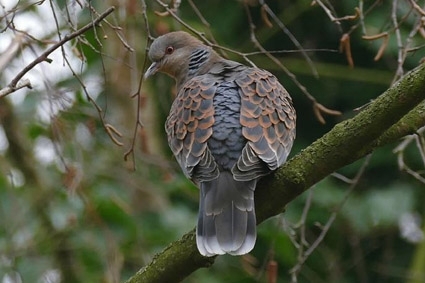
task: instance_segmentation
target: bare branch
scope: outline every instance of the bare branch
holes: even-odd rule
[[[96,26],[98,24],[116,9],[113,6],[109,8],[96,19],[92,22],[88,24],[80,29],[70,34],[65,35],[61,40],[49,48],[17,74],[15,78],[9,83],[8,88],[13,91],[7,93],[0,97],[3,97],[15,91],[18,83],[26,73],[32,69],[38,64],[45,61],[48,62],[51,60],[48,57],[51,53],[57,49],[62,46],[67,42],[77,37]]]
[[[14,37],[12,41],[5,50],[0,56],[0,74],[4,70],[9,63],[10,62],[14,59],[16,55],[22,46],[26,44],[26,41],[24,37],[25,35],[22,33],[17,33],[19,34],[15,37]]]
[[[131,142],[130,148],[125,152],[123,157],[125,161],[130,161],[132,165],[132,170],[135,170],[136,167],[134,155],[134,150],[136,143],[137,135],[139,128],[143,128],[143,124],[141,121],[141,107],[143,98],[141,92],[142,87],[143,83],[143,75],[141,75],[139,81],[138,89],[130,98],[137,98],[137,105],[136,122],[134,126],[133,135]],[[145,0],[142,0],[142,14],[145,27],[145,31],[149,34],[146,38],[146,44],[145,49],[147,54],[148,47],[150,40],[151,36],[149,26],[149,22],[147,16],[147,6]],[[143,66],[143,70],[147,70],[146,69],[148,63],[147,56],[145,56]]]
[[[299,255],[297,263],[289,272],[291,275],[291,283],[297,283],[297,277],[301,269],[305,262],[308,258],[316,249],[323,240],[330,228],[332,224],[348,199],[349,195],[350,195],[357,185],[366,168],[369,163],[371,155],[368,155],[364,161],[359,171],[358,171],[349,188],[346,192],[342,200],[339,204],[337,208],[333,211],[325,226],[324,225],[320,234],[317,238],[305,252],[301,251]],[[304,237],[303,232],[301,237]]]
[[[425,16],[425,11],[413,0],[409,0],[409,1],[413,7],[420,15]]]
[[[31,83],[29,79],[24,79],[20,81],[19,81],[15,87],[12,87],[8,86],[0,90],[0,98],[7,96],[7,95],[16,91],[22,88],[26,87],[30,89],[32,89],[32,87]]]
[[[217,45],[218,45],[218,43],[215,38],[213,34],[210,29],[210,25],[209,23],[201,13],[197,7],[193,2],[192,0],[188,0],[188,2],[194,11],[195,13],[204,25],[208,28],[209,34],[209,36],[214,44]],[[221,52],[224,57],[227,57],[225,50],[221,49],[220,50]]]
[[[314,76],[317,77],[319,76],[316,68],[313,63],[311,59],[306,52],[294,35],[289,31],[283,23],[276,15],[270,7],[265,3],[264,4],[264,0],[260,0],[261,7],[262,11],[264,11],[267,13],[263,17],[264,20],[268,19],[266,15],[270,15],[275,22],[279,27],[288,37],[302,54],[304,58],[308,64]],[[271,25],[271,23],[268,24]]]
[[[393,80],[393,83],[399,79],[404,73],[403,66],[404,61],[403,56],[403,46],[400,29],[399,28],[399,23],[397,18],[398,0],[393,0],[391,17],[395,31],[396,38],[397,42],[398,50],[397,63],[398,63],[396,72],[395,76]]]
[[[127,50],[131,52],[134,52],[134,50],[128,43],[125,39],[121,32],[122,30],[122,28],[118,26],[116,26],[112,24],[107,20],[103,21],[113,30],[115,31],[115,33],[120,41]],[[101,16],[94,8],[92,5],[89,5],[89,7],[93,14],[97,15],[99,17]],[[95,32],[97,40],[101,47],[102,44],[98,38],[96,31]]]
[[[317,3],[325,12],[328,16],[331,21],[336,23],[341,33],[342,33],[342,29],[341,24],[339,19],[334,16],[332,11],[324,4],[323,4],[321,0],[313,0],[312,3],[312,5],[315,5]]]
[[[404,153],[406,148],[414,141],[416,142],[416,145],[425,166],[425,156],[423,140],[422,134],[425,133],[425,127],[423,127],[416,132],[416,133],[406,137],[393,151],[393,153],[397,154],[397,159],[399,170],[407,173],[425,185],[425,177],[423,177],[417,172],[411,169],[406,163],[404,159]]]
[[[300,83],[295,75],[287,68],[274,56],[267,51],[260,43],[257,39],[255,33],[255,27],[253,23],[251,15],[247,5],[245,3],[245,7],[248,18],[250,24],[250,28],[251,40],[257,48],[267,56],[271,60],[285,72],[288,76],[304,94],[313,104],[313,110],[316,116],[321,123],[325,125],[325,121],[323,117],[319,112],[326,109],[333,113],[337,113],[339,111],[330,110],[323,106],[318,103],[314,96],[310,94],[306,87]]]
[[[342,114],[342,112],[335,110],[330,109],[317,102],[314,102],[313,105],[313,112],[317,120],[322,124],[326,124],[326,122],[322,114],[322,113],[325,114],[334,116],[338,116]]]

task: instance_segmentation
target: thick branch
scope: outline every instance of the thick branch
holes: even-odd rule
[[[258,184],[255,197],[258,223],[282,212],[287,204],[314,184],[318,182],[336,170],[357,160],[372,151],[377,147],[395,140],[421,127],[425,118],[425,90],[425,64],[408,74],[399,82],[385,92],[365,109],[353,118],[338,124],[329,132],[290,160],[271,177],[265,178]],[[150,264],[141,270],[128,280],[127,283],[146,282],[152,283],[159,282],[177,282],[201,267],[209,267],[212,263],[212,259],[200,256],[196,247],[194,231],[191,231],[180,240],[173,243],[155,257]]]
[[[197,250],[195,240],[195,229],[186,234],[179,240],[171,244],[160,253],[155,256],[149,264],[140,270],[131,278],[126,283],[148,282],[150,283],[179,282],[191,273],[200,268],[211,266],[214,262],[214,258],[203,257]]]
[[[375,148],[385,141],[385,137],[380,141],[379,137],[388,130],[395,124],[404,116],[417,106],[425,97],[425,63],[411,72],[376,99],[365,109],[353,118],[337,124],[333,129],[286,163],[282,168],[277,171],[273,178],[265,178],[256,190],[256,206],[258,223],[284,210],[285,205],[307,189],[334,171],[355,161],[369,153]],[[395,138],[395,133],[388,134]]]
[[[395,140],[406,135],[414,134],[417,130],[425,125],[425,100],[420,103],[411,111],[406,115],[398,122],[390,128],[373,143],[372,146],[382,146],[394,141]]]

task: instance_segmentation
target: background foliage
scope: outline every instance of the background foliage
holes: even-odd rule
[[[357,109],[375,98],[408,70],[420,64],[424,54],[424,1],[403,0],[383,1],[267,1],[267,6],[261,1],[172,1],[168,14],[160,1],[0,1],[0,86],[5,88],[19,72],[54,43],[88,23],[113,4],[116,10],[100,26],[69,42],[49,56],[52,62],[42,62],[26,74],[33,89],[22,89],[0,98],[0,257],[0,277],[3,282],[120,282],[128,278],[169,243],[195,226],[199,192],[182,174],[166,145],[163,126],[174,92],[172,80],[162,74],[139,85],[147,62],[145,56],[149,38],[168,31],[185,29],[185,25],[205,34],[226,57],[247,63],[242,55],[259,50],[252,40],[252,26],[259,43],[268,51],[284,50],[292,52],[249,55],[249,59],[258,66],[272,71],[291,93],[298,114],[297,136],[292,155],[297,153],[329,130],[334,124],[356,114]],[[289,205],[285,213],[260,225],[257,245],[250,255],[239,257],[221,256],[211,268],[198,270],[183,282],[195,282],[295,282],[424,282],[425,246],[422,220],[424,215],[424,141],[422,128],[417,135],[377,150],[367,158],[344,168],[324,180]],[[299,254],[323,234],[327,234],[304,264],[300,263]],[[313,63],[313,69],[279,24],[284,25],[306,50]],[[327,124],[320,123],[314,107],[318,103],[332,110],[342,111],[342,115],[328,115],[331,111],[321,112]],[[267,55],[274,55],[296,78],[286,72]],[[277,263],[277,277],[272,276],[270,270]],[[275,22],[266,8],[273,12],[279,20]],[[329,229],[323,227],[336,216]],[[382,56],[374,61],[381,48]]]

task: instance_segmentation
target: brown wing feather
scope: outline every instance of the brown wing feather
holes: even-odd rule
[[[165,125],[169,144],[172,151],[186,176],[197,181],[208,181],[217,178],[219,173],[217,166],[207,146],[207,140],[212,136],[212,126],[214,123],[214,114],[213,99],[216,87],[214,81],[195,77],[187,82],[181,89],[173,103]]]
[[[296,114],[292,104],[292,100],[287,92],[274,76],[267,71],[255,68],[248,68],[239,74],[236,83],[240,86],[241,104],[241,109],[240,120],[242,127],[242,134],[248,141],[242,152],[241,157],[232,171],[236,180],[248,180],[262,176],[277,168],[285,162],[290,151],[295,137],[295,132]]]

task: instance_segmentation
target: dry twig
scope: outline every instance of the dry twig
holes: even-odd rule
[[[319,76],[317,70],[309,56],[295,36],[289,31],[283,23],[276,15],[273,11],[264,1],[265,0],[260,0],[261,10],[264,13],[263,18],[264,21],[268,21],[270,26],[271,25],[272,25],[268,20],[267,14],[271,16],[274,21],[279,27],[288,37],[293,43],[296,47],[299,50],[311,69],[313,74],[316,78]]]
[[[350,35],[347,33],[346,33],[342,35],[340,41],[340,51],[341,53],[345,53],[348,64],[352,69],[354,66],[354,62],[352,56],[351,50]]]
[[[305,262],[308,258],[316,249],[318,247],[325,237],[334,221],[348,199],[353,190],[355,189],[363,174],[370,161],[371,155],[368,155],[365,159],[361,167],[352,181],[350,182],[351,184],[349,188],[346,192],[342,200],[332,213],[327,222],[322,228],[322,230],[320,234],[314,242],[310,245],[308,249],[304,252],[302,248],[305,245],[301,244],[299,246],[299,254],[297,263],[289,272],[291,275],[291,283],[295,283],[298,282],[297,277],[301,270]],[[305,241],[305,237],[304,233],[301,233],[300,238]]]
[[[137,91],[130,97],[137,98],[137,105],[136,122],[134,126],[133,135],[129,149],[124,153],[124,160],[127,161],[131,158],[132,170],[135,170],[136,163],[135,165],[134,151],[137,139],[137,134],[139,129],[144,127],[141,121],[141,108],[142,102],[141,104],[143,98],[141,92],[143,81],[143,73],[139,79],[139,83]],[[149,23],[147,16],[147,6],[145,0],[142,0],[142,15],[144,22],[145,26],[145,30],[148,34],[146,40],[146,44],[145,49],[147,54],[149,44],[152,37],[150,33]],[[148,61],[147,60],[147,56],[145,56],[143,66],[143,70],[146,70],[147,65]]]
[[[383,38],[382,44],[381,45],[375,57],[374,56],[374,61],[377,61],[381,59],[388,45],[389,39],[390,37],[388,32],[384,32],[376,35],[368,36],[365,35],[361,37],[366,40],[375,40],[381,38]]]
[[[38,57],[25,67],[22,71],[17,74],[13,80],[9,83],[8,87],[7,87],[9,91],[4,91],[4,94],[0,96],[1,98],[17,90],[17,85],[24,75],[34,68],[37,65],[42,62],[49,62],[51,61],[48,57],[52,52],[61,47],[67,42],[81,35],[87,31],[93,28],[101,22],[105,18],[115,10],[115,7],[110,7],[96,19],[92,22],[88,24],[80,29],[72,33],[66,35],[59,41],[55,44],[49,48]],[[0,90],[2,92],[4,90]]]
[[[304,94],[313,104],[313,110],[316,117],[320,123],[324,124],[325,120],[321,114],[322,112],[327,114],[336,115],[340,115],[341,113],[335,110],[331,110],[318,103],[314,96],[309,93],[305,86],[300,83],[295,75],[291,72],[274,56],[267,51],[260,43],[256,37],[255,32],[255,26],[253,23],[251,15],[247,5],[245,4],[246,11],[250,25],[251,40],[258,49],[283,70]]]
[[[407,173],[425,185],[425,178],[419,173],[409,167],[406,163],[404,159],[404,154],[407,147],[414,141],[418,150],[425,167],[425,150],[424,139],[423,135],[425,132],[425,127],[420,128],[416,134],[408,136],[392,151],[397,155],[397,159],[399,170]]]

